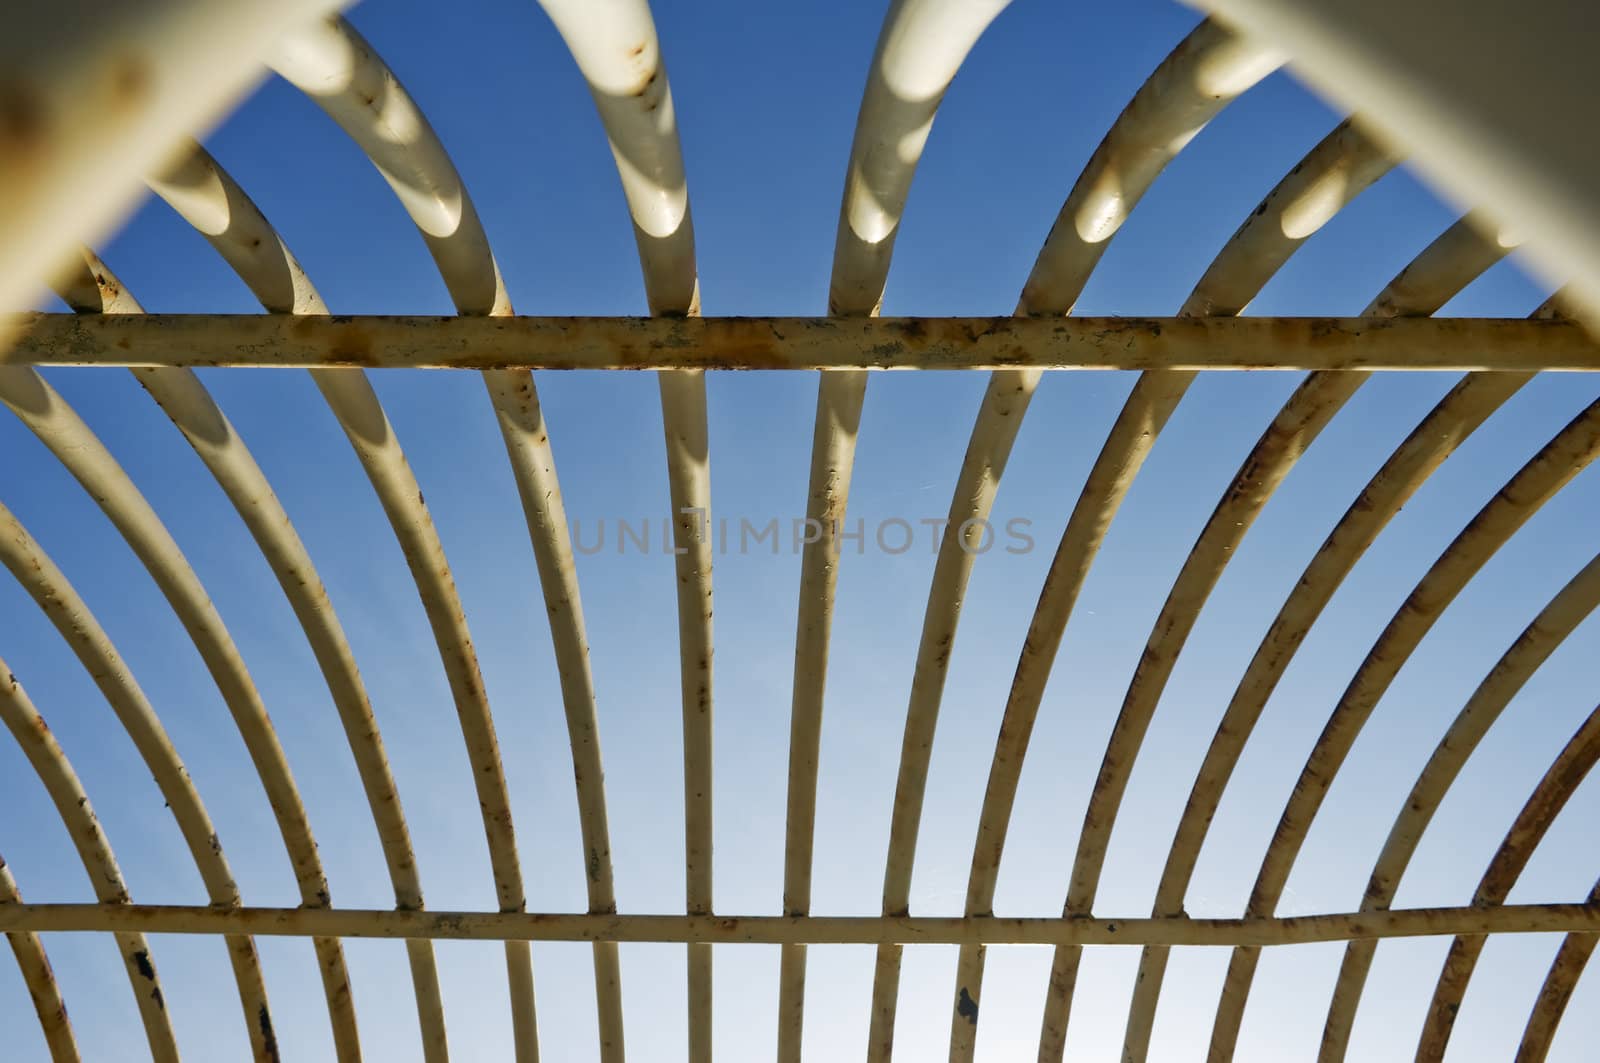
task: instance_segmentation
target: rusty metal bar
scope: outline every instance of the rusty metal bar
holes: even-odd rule
[[[191,369],[138,369],[132,374],[170,417],[216,479],[256,541],[297,616],[325,678],[351,750],[374,818],[398,908],[424,907],[414,851],[379,729],[351,650],[322,581],[289,518],[249,450]],[[74,272],[58,281],[57,294],[78,314],[140,314],[144,309],[103,261],[84,249]],[[447,1045],[438,982],[431,944],[407,942],[426,1060],[441,1061]]]
[[[1362,903],[1363,911],[1389,907],[1417,845],[1459,772],[1512,699],[1534,673],[1600,603],[1600,560],[1598,556],[1573,577],[1518,637],[1481,682],[1447,730],[1404,801],[1371,874]],[[1345,950],[1323,1034],[1319,1058],[1327,1063],[1344,1059],[1360,996],[1376,950],[1356,942]]]
[[[1558,950],[1532,1010],[1515,1058],[1517,1063],[1543,1063],[1546,1057],[1570,998],[1600,938],[1600,933],[1569,933]],[[1600,881],[1589,894],[1590,903],[1600,902]]]
[[[1600,453],[1600,404],[1598,400],[1578,415],[1516,473],[1478,513],[1425,574],[1381,634],[1339,700],[1292,791],[1264,857],[1246,909],[1251,916],[1275,910],[1296,856],[1337,770],[1385,691],[1434,623],[1475,574],[1536,511]],[[1212,1058],[1227,1058],[1233,1051],[1259,952],[1249,948],[1236,948],[1230,961],[1211,1041]]]
[[[52,1063],[78,1063],[80,1058],[72,1027],[48,958],[37,934],[25,931],[6,934],[34,1008]],[[22,903],[16,881],[4,859],[0,857],[0,906]]]
[[[1284,436],[1285,417],[1292,424],[1306,416],[1297,410],[1311,395],[1314,407],[1328,400],[1339,406],[1366,380],[1367,373],[1311,374],[1247,458],[1195,546],[1154,629],[1116,723],[1095,793],[1091,797],[1079,848],[1080,871],[1073,874],[1081,908],[1091,904],[1118,806],[1137,752],[1183,644],[1205,600],[1267,497],[1258,493],[1272,477],[1282,478],[1309,440]],[[1364,315],[1376,318],[1430,315],[1507,253],[1510,241],[1484,239],[1479,233],[1484,220],[1470,215],[1454,224],[1404,268],[1367,307]],[[1141,976],[1137,981],[1125,1036],[1124,1057],[1138,1062],[1146,1058],[1166,957],[1141,956]],[[1154,913],[1175,915],[1187,884],[1187,872],[1163,880]],[[1203,839],[1203,832],[1190,834],[1182,821],[1173,849]],[[1190,855],[1172,855],[1168,862],[1190,860]],[[1289,601],[1306,592],[1298,584]]]
[[[300,937],[315,935],[362,938],[425,938],[440,940],[743,944],[882,944],[1135,945],[1273,947],[1367,938],[1433,937],[1457,934],[1600,932],[1600,904],[1572,903],[1451,907],[1240,919],[1043,917],[771,916],[416,911],[152,905],[28,904],[0,907],[0,931],[69,932],[139,931],[184,934],[248,933],[253,935]]]
[[[1596,708],[1576,731],[1548,769],[1517,816],[1482,877],[1473,897],[1473,907],[1487,907],[1503,904],[1545,834],[1600,757],[1600,707]],[[1436,1063],[1443,1059],[1463,997],[1486,941],[1482,935],[1457,935],[1448,953],[1423,1024],[1416,1060]]]
[[[214,827],[191,780],[156,713],[87,606],[57,566],[4,505],[0,503],[0,559],[55,626],[107,700],[152,775],[186,842],[212,905],[237,908],[241,898]],[[233,935],[226,942],[236,981],[253,1056],[260,1063],[276,1063],[277,1052],[264,981],[252,939]]]
[[[784,370],[844,370],[994,370],[1024,368],[1067,370],[1164,370],[1581,371],[1600,370],[1600,344],[1571,321],[1482,318],[1388,319],[1292,317],[1186,318],[590,318],[290,317],[278,315],[191,314],[82,319],[62,314],[15,314],[23,331],[0,363],[46,366],[204,367],[651,370],[675,369]]]
[[[579,0],[540,0],[588,85],[612,150],[633,226],[650,314],[694,318],[701,309],[689,196],[671,92],[649,3],[641,0],[595,5]],[[710,513],[710,479],[705,380],[696,366],[661,373],[659,381],[670,497],[674,513],[676,577],[684,747],[685,873],[686,907],[691,914],[708,914],[713,910],[712,693],[712,553],[710,536],[701,533]],[[710,1060],[712,1050],[712,955],[709,948],[692,945],[687,950],[688,1050],[690,1061]],[[619,995],[610,1009],[603,994],[601,1005],[601,1058],[609,1063],[625,1058]]]
[[[492,718],[468,627],[439,537],[395,432],[364,372],[346,369],[314,369],[311,377],[342,427],[377,494],[410,569],[435,638],[462,729],[488,845],[498,902],[504,911],[519,911],[526,905],[509,799]],[[188,153],[149,182],[153,190],[202,233],[268,311],[266,318],[300,324],[327,313],[325,305],[289,249],[248,196],[199,144],[190,144]],[[530,1063],[538,1057],[530,949],[523,943],[507,942],[506,955],[518,1063]],[[148,315],[107,315],[75,318],[80,321],[143,321]]]

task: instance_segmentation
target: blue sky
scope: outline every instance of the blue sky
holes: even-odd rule
[[[655,3],[688,168],[706,314],[822,314],[851,130],[884,4]],[[944,102],[911,194],[884,303],[885,314],[1008,314],[1051,222],[1084,161],[1132,92],[1199,16],[1173,3],[1051,4],[1023,0],[1002,15],[979,43]],[[532,2],[372,0],[349,13],[426,110],[476,199],[518,311],[534,314],[643,314],[643,292],[621,189],[587,90],[544,14]],[[350,636],[389,748],[431,908],[492,909],[495,895],[459,732],[427,624],[386,521],[344,437],[304,373],[217,370],[202,374],[294,516]],[[1077,604],[1031,746],[995,907],[1000,914],[1058,915],[1088,790],[1140,649],[1186,552],[1243,457],[1300,377],[1288,373],[1203,378],[1180,407],[1125,504]],[[439,526],[477,644],[505,756],[531,910],[582,910],[585,902],[570,754],[528,535],[482,384],[466,374],[373,374]],[[1370,382],[1309,451],[1244,542],[1187,644],[1135,769],[1099,893],[1102,914],[1144,915],[1191,781],[1221,711],[1274,612],[1345,505],[1454,379],[1399,373]],[[50,375],[161,512],[217,604],[265,696],[303,791],[338,905],[378,908],[393,903],[370,816],[320,673],[268,568],[209,474],[128,373],[60,371]],[[1600,391],[1589,378],[1550,375],[1525,388],[1420,491],[1346,582],[1277,690],[1220,811],[1188,897],[1191,915],[1238,915],[1288,789],[1340,691],[1416,579],[1503,481]],[[972,578],[943,703],[914,882],[914,913],[958,914],[989,758],[1018,650],[1056,540],[1132,378],[1122,374],[1050,374],[1040,387],[999,494],[994,521],[1030,520],[1037,549],[983,556]],[[1600,476],[1590,469],[1547,505],[1471,583],[1389,691],[1332,792],[1290,881],[1284,913],[1353,909],[1400,801],[1445,727],[1500,652],[1594,551]],[[209,807],[248,903],[293,905],[298,898],[267,804],[215,687],[155,586],[90,499],[17,420],[0,417],[0,494],[83,593],[165,720]],[[450,313],[448,297],[414,227],[354,144],[290,85],[268,80],[206,144],[273,220],[335,313]],[[577,561],[597,685],[619,903],[633,913],[682,911],[682,767],[671,559],[611,549]],[[901,730],[933,558],[925,538],[907,554],[844,557],[823,734],[814,911],[850,915],[877,911]],[[786,548],[716,559],[716,903],[721,912],[779,912],[788,720],[799,556]],[[1281,73],[1231,105],[1169,168],[1118,235],[1078,305],[1080,314],[1172,314],[1246,213],[1339,117]],[[98,810],[137,901],[198,904],[203,894],[170,815],[94,686],[31,600],[0,580],[0,652],[58,734]],[[1464,903],[1528,790],[1593,705],[1596,622],[1583,625],[1515,700],[1451,792],[1400,891],[1403,905]],[[657,388],[648,374],[545,374],[539,382],[570,516],[587,526],[669,512]],[[868,390],[850,512],[869,521],[943,517],[984,383],[978,374],[879,375]],[[1250,308],[1260,314],[1353,314],[1458,215],[1400,170],[1380,182],[1309,241]],[[817,383],[810,374],[718,375],[709,378],[714,512],[737,521],[801,514]],[[153,201],[102,252],[150,311],[254,311],[257,305],[196,232]],[[1336,946],[1268,953],[1239,1042],[1244,1059],[1310,1059],[1339,959]],[[20,753],[0,744],[1,847],[28,899],[92,900],[65,833]],[[1508,1058],[1557,940],[1529,937],[1490,942],[1456,1026],[1452,1060]],[[179,1041],[195,1060],[241,1058],[245,1038],[221,946],[207,939],[154,939]],[[134,1058],[144,1041],[113,947],[98,937],[47,940],[86,1059]],[[1409,1059],[1446,941],[1382,945],[1351,1046],[1353,1059]],[[458,1059],[508,1058],[511,1026],[497,947],[441,943],[446,1013]],[[777,948],[718,949],[716,1048],[727,1059],[771,1059],[775,1044]],[[629,1051],[641,1061],[685,1058],[682,947],[623,948]],[[812,949],[806,1051],[809,1059],[856,1058],[865,1044],[871,949]],[[1049,965],[1048,949],[991,950],[978,1057],[1031,1060]],[[399,944],[347,945],[368,1059],[418,1059],[414,1006]],[[542,944],[533,949],[545,1059],[597,1057],[588,947]],[[331,1059],[331,1039],[308,942],[260,941],[285,1059]],[[1155,1034],[1154,1059],[1198,1058],[1227,953],[1176,952]],[[1136,952],[1092,949],[1080,977],[1071,1058],[1110,1059],[1119,1045]],[[1557,822],[1512,899],[1576,900],[1597,874],[1581,823],[1600,812],[1600,785],[1590,781]],[[900,1059],[942,1057],[956,950],[910,949],[901,990]],[[1550,290],[1507,261],[1445,309],[1462,315],[1523,316]],[[15,965],[0,962],[0,1026],[30,1060],[44,1053]],[[1575,996],[1553,1058],[1578,1059],[1600,1035],[1600,979],[1591,976]]]

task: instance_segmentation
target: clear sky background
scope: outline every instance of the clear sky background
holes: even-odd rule
[[[885,3],[655,3],[687,161],[706,314],[824,314],[835,221],[856,110]],[[883,312],[908,315],[1009,314],[1052,219],[1090,152],[1134,90],[1199,16],[1166,0],[1089,4],[1019,0],[981,39],[942,106],[907,207]],[[640,315],[646,308],[624,199],[588,92],[547,18],[532,2],[371,0],[349,14],[423,105],[475,197],[519,312]],[[266,470],[325,578],[370,691],[413,831],[429,907],[492,910],[496,900],[459,729],[427,623],[388,525],[343,435],[303,372],[209,371],[202,376]],[[995,907],[998,914],[1058,915],[1089,788],[1140,649],[1186,552],[1241,460],[1301,374],[1202,378],[1178,410],[1114,524],[1069,625],[1029,753]],[[373,373],[439,526],[477,644],[505,759],[531,911],[586,907],[571,763],[550,643],[523,516],[481,382],[467,374]],[[1140,755],[1106,865],[1098,913],[1146,915],[1175,824],[1216,722],[1267,625],[1323,537],[1382,460],[1454,381],[1449,375],[1395,374],[1370,381],[1305,456],[1244,542],[1189,640]],[[188,446],[126,372],[51,373],[161,513],[218,605],[262,689],[302,789],[338,906],[391,906],[377,837],[325,685],[281,592],[235,513]],[[1274,695],[1218,815],[1187,900],[1191,915],[1238,915],[1288,791],[1337,696],[1419,575],[1502,482],[1600,390],[1592,378],[1550,374],[1526,388],[1450,459],[1396,519],[1339,592]],[[1021,432],[994,516],[1031,520],[1034,551],[984,555],[974,570],[937,732],[911,905],[916,914],[959,914],[988,762],[1024,631],[1056,541],[1132,377],[1061,373],[1046,377]],[[1380,705],[1323,809],[1290,882],[1283,913],[1353,910],[1398,806],[1438,738],[1495,658],[1596,549],[1600,475],[1590,469],[1537,514],[1452,605]],[[86,597],[162,716],[209,807],[248,904],[295,905],[294,881],[261,789],[214,685],[157,589],[91,500],[16,419],[0,417],[0,493]],[[669,556],[607,550],[577,561],[596,681],[620,908],[634,913],[683,911],[682,773],[673,569]],[[447,294],[412,224],[354,144],[293,87],[271,79],[206,143],[274,221],[335,313],[449,314]],[[876,913],[907,695],[934,560],[925,532],[912,552],[844,557],[823,732],[814,911]],[[798,556],[786,547],[716,559],[716,907],[726,913],[779,913]],[[1081,314],[1172,314],[1247,212],[1339,118],[1282,73],[1232,104],[1170,167],[1115,239],[1077,308]],[[83,778],[137,901],[201,904],[204,894],[170,814],[99,693],[42,615],[9,578],[0,581],[0,653],[27,687]],[[1464,904],[1526,794],[1595,702],[1596,623],[1584,624],[1514,701],[1451,792],[1400,889],[1400,905]],[[569,514],[584,526],[669,512],[657,386],[650,374],[542,375],[539,379]],[[943,517],[985,380],[977,373],[875,376],[867,397],[850,511],[868,521]],[[1377,184],[1309,241],[1251,307],[1252,313],[1353,315],[1457,216],[1402,169]],[[809,374],[713,375],[709,378],[714,512],[761,522],[803,513],[816,380]],[[254,312],[258,305],[201,238],[160,202],[147,203],[103,254],[149,310]],[[1312,1059],[1340,954],[1337,945],[1268,952],[1244,1022],[1240,1059]],[[66,834],[22,756],[0,742],[0,845],[28,899],[93,900]],[[244,1032],[222,947],[213,939],[157,937],[152,945],[181,1044],[196,1061],[244,1058]],[[1451,1060],[1509,1059],[1558,938],[1532,936],[1491,940],[1456,1025]],[[109,939],[55,935],[46,941],[88,1060],[135,1059],[146,1050],[131,996]],[[1383,944],[1357,1022],[1351,1059],[1410,1059],[1447,940]],[[509,1059],[510,1018],[498,945],[437,946],[455,1058]],[[718,948],[715,1031],[720,1059],[770,1060],[776,1047],[777,947]],[[683,947],[622,947],[629,1054],[640,1061],[686,1057]],[[805,1054],[815,1060],[860,1058],[865,1046],[872,949],[812,949]],[[411,986],[399,943],[351,941],[346,946],[368,1059],[420,1059]],[[1033,1059],[1050,950],[997,948],[990,952],[978,1057]],[[588,946],[533,947],[544,1058],[596,1059],[595,1007]],[[331,1037],[309,942],[259,941],[285,1059],[331,1059]],[[1591,779],[1571,801],[1511,899],[1575,901],[1591,889],[1600,785]],[[1155,1029],[1154,1059],[1201,1059],[1227,952],[1177,950]],[[1069,1056],[1108,1060],[1120,1045],[1137,950],[1089,949],[1080,978]],[[943,1058],[956,950],[908,949],[901,994],[898,1059]],[[1551,290],[1508,261],[1474,284],[1446,313],[1524,316]],[[10,1060],[45,1058],[16,966],[0,961],[0,1020]],[[1600,977],[1591,973],[1570,1006],[1553,1058],[1583,1060],[1600,1040]]]

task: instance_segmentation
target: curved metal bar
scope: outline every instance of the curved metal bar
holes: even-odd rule
[[[273,64],[279,74],[306,93],[355,140],[390,185],[418,227],[460,314],[467,315],[512,315],[510,298],[479,216],[455,166],[421,110],[385,62],[345,19],[324,20],[282,40]],[[572,547],[553,456],[531,373],[498,370],[483,377],[497,416],[530,531],[558,666],[577,789],[589,910],[595,914],[617,911],[594,688]],[[594,954],[601,1042],[622,1045],[621,965],[615,943],[595,943]],[[407,130],[405,138],[393,135],[396,128]]]
[[[1282,65],[1282,55],[1208,18],[1200,23],[1155,69],[1119,115],[1091,157],[1058,214],[1022,292],[1020,314],[1068,314],[1113,237],[1166,166],[1223,108]]]
[[[44,787],[70,837],[99,903],[125,905],[131,903],[121,871],[81,782],[61,746],[10,669],[0,659],[0,716]],[[177,1063],[179,1054],[156,969],[142,931],[120,931],[115,936],[153,1058],[158,1063]]]
[[[155,712],[102,629],[65,576],[5,506],[0,503],[0,564],[8,568],[61,634],[100,689],[133,742],[171,810],[198,869],[211,904],[238,908],[241,897],[210,819],[189,776]],[[253,1056],[260,1063],[277,1063],[278,1053],[263,979],[253,941],[249,937],[230,936],[226,942],[238,987]]]
[[[1516,1063],[1544,1063],[1570,998],[1600,938],[1600,934],[1574,932],[1567,935],[1558,951],[1539,993],[1527,1024],[1515,1058]],[[1600,903],[1600,882],[1596,883],[1588,898],[1590,904]]]
[[[398,908],[418,911],[424,907],[414,850],[376,720],[352,652],[321,579],[288,516],[250,452],[195,374],[188,369],[132,369],[134,375],[173,421],[212,473],[252,534],[296,614],[324,676],[353,755],[378,832]],[[144,310],[100,258],[84,248],[71,274],[57,282],[57,294],[79,314],[138,314]],[[432,946],[427,940],[406,942],[416,995],[425,1057],[431,1063],[441,1063],[446,1057],[445,1027]]]
[[[1331,782],[1362,727],[1397,674],[1434,623],[1472,577],[1536,511],[1600,453],[1600,404],[1599,400],[1580,413],[1514,475],[1465,527],[1419,582],[1377,640],[1343,694],[1318,739],[1288,801],[1267,850],[1246,909],[1250,914],[1274,911],[1294,861]],[[1259,949],[1235,949],[1224,983],[1210,1050],[1212,1060],[1228,1059],[1233,1053],[1250,985],[1259,957]]]
[[[53,1063],[78,1063],[80,1057],[70,1021],[49,961],[38,935],[31,932],[10,932],[6,936],[14,955],[40,1024],[41,1031]],[[22,899],[14,879],[4,859],[0,857],[0,906],[21,903]]]
[[[672,97],[649,4],[643,0],[594,5],[581,0],[539,0],[589,86],[613,153],[633,224],[647,301],[652,315],[698,316],[700,303],[692,217]],[[691,914],[709,914],[713,911],[712,546],[709,534],[710,483],[705,379],[701,370],[659,373],[670,499],[673,508],[684,745],[685,854],[686,910]],[[688,945],[689,1059],[708,1060],[712,1052],[712,955],[708,945]],[[624,1058],[620,1004],[616,1013],[602,1017],[602,1058],[610,1063]],[[535,408],[523,421],[529,430],[543,424]]]
[[[977,39],[1011,0],[981,0],[963,5],[940,0],[895,0],[885,15],[867,77],[848,162],[830,280],[829,309],[836,316],[875,316],[879,311],[896,238],[911,183],[943,96]],[[862,372],[820,373],[806,513],[815,537],[803,550],[797,620],[786,825],[784,912],[805,915],[810,910],[819,752],[830,634],[839,562],[839,528],[846,511],[867,377]],[[885,873],[883,911],[904,914],[909,883],[908,857],[914,846],[918,811],[905,795],[908,752],[903,754]],[[784,947],[780,967],[778,1051],[779,1063],[798,1063],[803,1036],[806,951],[803,943]],[[885,1061],[892,1052],[900,951],[896,945],[878,948],[867,1059]],[[997,480],[1009,446],[1004,425],[987,441],[974,440],[976,448],[992,445],[995,464],[979,471],[985,457],[974,451],[963,480],[987,480],[968,492],[977,505]],[[1017,389],[1002,381],[993,381],[984,408],[1027,402]],[[937,565],[948,580],[969,563],[948,536]],[[908,717],[907,752],[912,748],[912,722]],[[928,671],[919,651],[918,677]]]
[[[1020,316],[1069,314],[1090,273],[1128,213],[1171,159],[1221,108],[1272,69],[1276,59],[1214,23],[1205,20],[1159,65],[1107,134],[1069,194],[1023,290],[1016,313]],[[929,596],[908,707],[908,735],[916,733],[914,772],[904,801],[920,811],[932,741],[962,602],[975,558],[967,530],[980,529],[990,513],[1001,476],[1041,374],[1033,369],[993,373],[978,414],[952,499]],[[914,821],[909,833],[891,837],[890,863],[898,866],[908,891],[917,830]],[[969,1056],[975,1043],[972,1027],[958,989],[957,1016],[953,1021],[952,1052],[955,1057]],[[888,1002],[898,989],[899,956],[879,965],[885,981],[874,988],[878,1000]]]
[[[1472,906],[1483,908],[1501,906],[1557,816],[1600,757],[1600,707],[1596,708],[1578,729],[1534,789],[1487,868],[1474,895]],[[1425,1019],[1415,1059],[1432,1063],[1443,1059],[1462,999],[1487,939],[1482,935],[1458,935],[1451,944]]]
[[[1179,825],[1152,911],[1163,914],[1178,912],[1222,788],[1250,730],[1287,663],[1336,587],[1393,513],[1460,440],[1528,378],[1521,374],[1464,380],[1400,448],[1337,527],[1290,594],[1234,695]],[[1508,252],[1511,241],[1483,238],[1484,220],[1472,214],[1457,221],[1404,268],[1365,309],[1370,317],[1430,315]],[[1167,957],[1164,949],[1148,949],[1142,954],[1125,1036],[1123,1058],[1140,1061],[1146,1058]],[[1154,690],[1148,691],[1135,723],[1141,738],[1176,657],[1157,663]],[[1229,524],[1241,518],[1218,510],[1200,539],[1229,537]],[[1097,878],[1112,824],[1105,819],[1092,858],[1092,874]],[[1342,380],[1358,387],[1368,374],[1316,374],[1306,381]],[[1127,761],[1113,784],[1119,797],[1136,746],[1123,748]],[[1227,542],[1204,592],[1213,586],[1236,541]],[[1240,473],[1263,466],[1260,443]],[[1172,638],[1165,612],[1155,631]],[[1160,651],[1160,639],[1153,637],[1145,659]],[[1130,690],[1130,705],[1141,677],[1137,672]],[[1082,910],[1087,910],[1094,883],[1090,881]],[[1111,746],[1125,725],[1120,716]],[[1088,822],[1094,819],[1096,800],[1092,797]],[[1420,454],[1417,440],[1427,441]]]
[[[234,720],[261,781],[293,867],[302,905],[325,908],[330,902],[327,880],[300,794],[264,702],[232,638],[195,572],[153,508],[92,430],[35,369],[0,366],[0,400],[56,456],[105,513],[154,580],[200,653]],[[314,945],[330,1015],[337,1057],[345,1061],[359,1060],[361,1052],[353,999],[342,948],[336,939],[316,939]]]
[[[1156,438],[1195,375],[1189,372],[1142,373],[1097,459],[1053,560],[1021,654],[1003,718],[975,846],[967,900],[968,914],[985,914],[990,907],[1022,762],[1052,665],[1079,589],[1109,524]],[[1335,129],[1266,198],[1223,249],[1182,309],[1194,317],[1233,302],[1236,314],[1296,248],[1341,207],[1390,168],[1392,160],[1352,130],[1347,122]],[[980,948],[967,948],[960,957],[951,1026],[952,1059],[967,1059],[974,1049],[984,958]],[[1056,957],[1041,1035],[1040,1059],[1059,1058],[1064,1049],[1076,953],[1063,948]],[[1328,395],[1303,400],[1313,407],[1323,400],[1334,410],[1336,384],[1327,385]],[[1315,433],[1314,414],[1302,427]]]
[[[465,617],[439,537],[397,437],[366,375],[358,370],[314,370],[311,375],[353,447],[393,528],[434,634],[463,733],[488,845],[500,910],[524,911],[525,899],[508,793],[488,701]],[[206,237],[270,313],[327,314],[327,309],[299,264],[253,202],[204,149],[191,142],[188,153],[149,181],[151,188]],[[537,1058],[537,1035],[530,950],[525,943],[507,942],[506,953],[517,1059],[529,1063]]]
[[[1460,771],[1499,716],[1532,675],[1600,603],[1600,560],[1597,556],[1564,587],[1519,636],[1482,681],[1443,736],[1402,805],[1373,870],[1362,903],[1362,910],[1386,910],[1392,903],[1402,877],[1429,823]],[[1323,1034],[1319,1058],[1325,1062],[1344,1059],[1357,1008],[1376,949],[1374,942],[1356,941],[1346,946]]]

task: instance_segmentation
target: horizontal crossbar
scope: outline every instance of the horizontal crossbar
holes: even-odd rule
[[[1600,345],[1578,325],[1560,320],[1438,318],[1291,318],[1255,317],[1158,318],[765,318],[329,317],[270,315],[76,315],[35,313],[0,317],[0,334],[13,325],[22,332],[0,363],[39,365],[594,369],[1038,369],[1203,370],[1286,369],[1347,370],[1600,370]]]
[[[119,932],[473,940],[749,944],[957,944],[1232,946],[1269,946],[1381,938],[1500,933],[1600,932],[1600,904],[1561,904],[1415,909],[1247,919],[1145,918],[1093,918],[737,916],[393,911],[385,910],[18,903],[0,905],[0,932]]]

